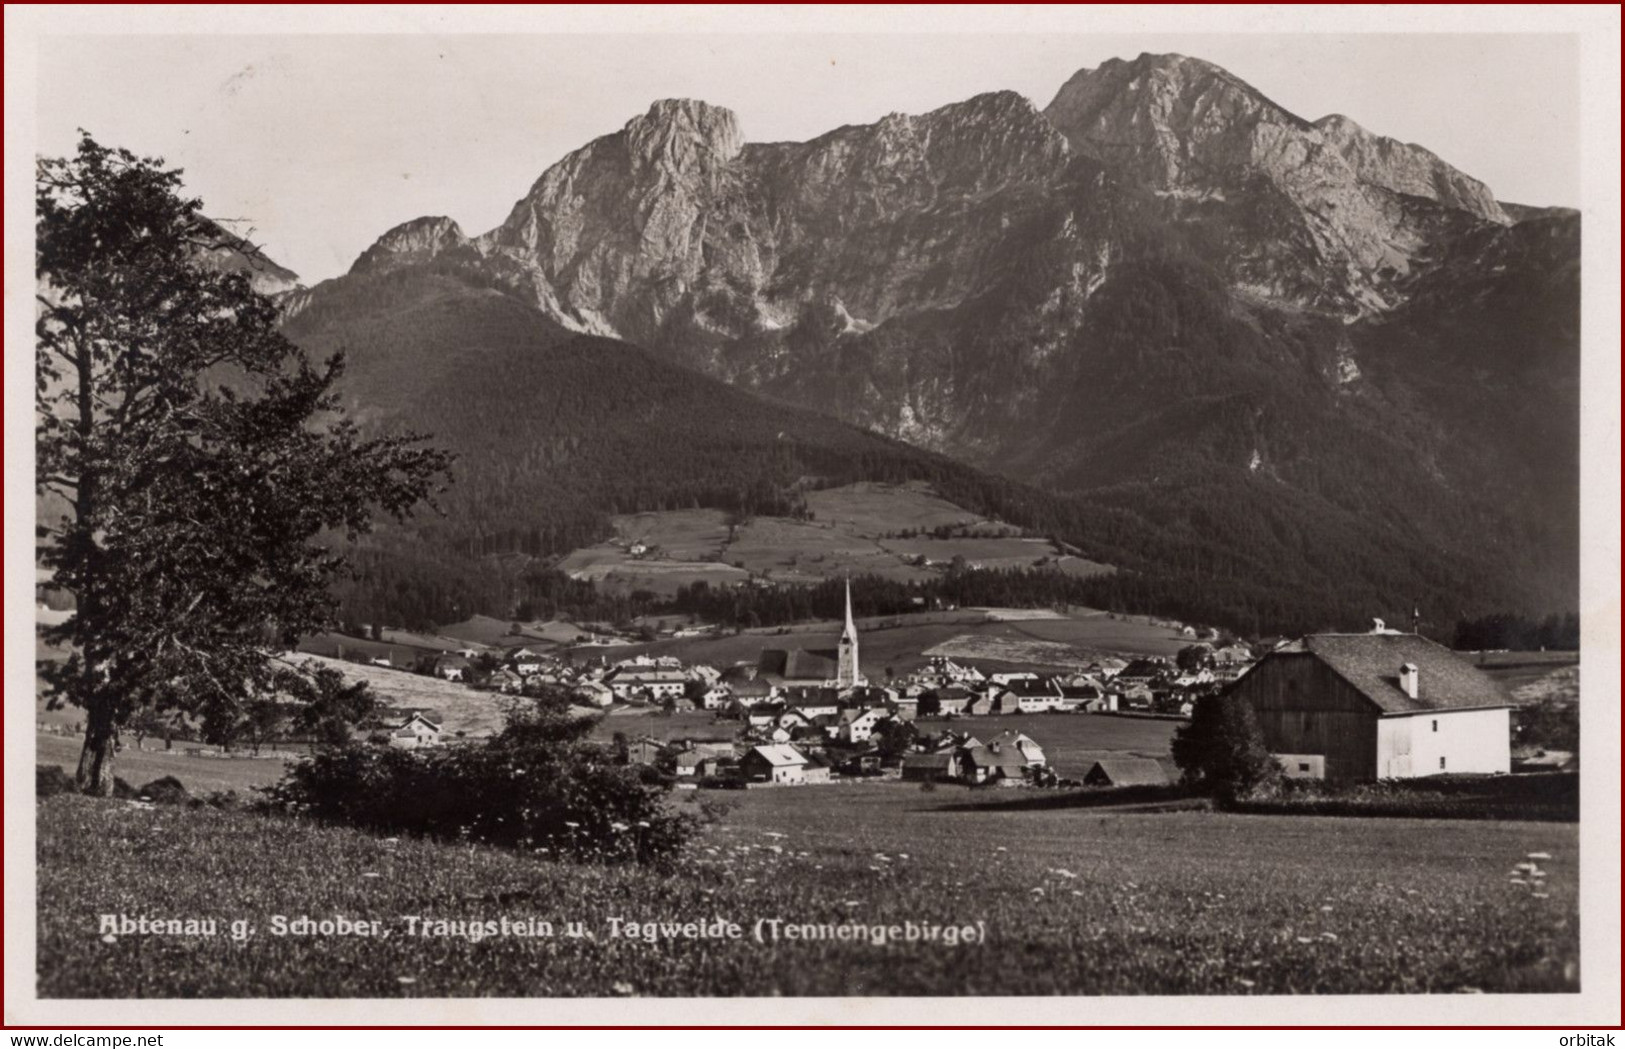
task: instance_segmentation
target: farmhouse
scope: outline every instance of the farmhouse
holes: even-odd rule
[[[1342,781],[1364,781],[1454,773],[1502,773],[1510,771],[1509,698],[1498,683],[1445,648],[1415,634],[1315,634],[1271,652],[1234,685],[1232,694],[1246,698],[1255,712],[1268,747],[1290,776]]]
[[[754,746],[740,761],[741,772],[747,780],[768,782],[778,784],[798,784],[806,781],[807,758],[794,747],[786,743]]]
[[[574,697],[586,703],[596,707],[605,707],[610,706],[614,698],[613,690],[601,681],[582,681],[573,691]]]
[[[976,784],[1000,781],[1002,785],[1018,785],[1025,782],[1029,761],[1018,749],[994,743],[986,745],[967,748],[960,752],[962,775],[969,782]]]
[[[405,749],[414,749],[420,747],[433,746],[439,743],[441,734],[441,724],[438,718],[432,719],[421,711],[415,711],[390,729],[389,736],[389,746]]]
[[[1014,730],[1004,732],[989,740],[987,746],[995,750],[1009,748],[1018,751],[1030,766],[1042,766],[1046,764],[1046,757],[1042,748],[1030,737]]]
[[[687,686],[687,678],[679,672],[665,669],[618,669],[607,680],[616,697],[623,700],[645,696],[655,700],[679,697],[683,695]]]
[[[901,778],[906,781],[945,781],[960,778],[960,763],[957,753],[952,750],[933,753],[911,753],[903,757],[901,768]]]

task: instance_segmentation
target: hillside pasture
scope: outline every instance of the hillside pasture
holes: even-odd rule
[[[989,568],[1026,568],[1044,560],[1048,567],[1074,575],[1091,575],[1114,569],[1072,554],[1061,555],[1047,539],[1023,537],[1018,528],[974,514],[935,495],[927,485],[918,482],[897,485],[863,483],[806,492],[810,520],[763,516],[746,519],[730,531],[725,513],[704,508],[620,515],[614,518],[615,539],[572,551],[557,563],[559,571],[621,593],[642,589],[666,596],[699,580],[714,586],[731,585],[755,576],[789,584],[811,584],[837,577],[871,575],[901,582],[935,580],[956,557]],[[940,527],[962,533],[939,539],[930,533]],[[647,552],[632,555],[633,544],[648,546]],[[915,563],[923,557],[932,567]]]
[[[505,710],[516,699],[493,691],[478,690],[459,683],[400,670],[346,662],[314,655],[289,654],[289,660],[297,664],[328,667],[339,671],[347,681],[364,680],[382,706],[428,708],[439,712],[443,718],[442,729],[449,736],[460,732],[469,736],[487,735],[501,728]]]
[[[815,521],[837,524],[853,534],[876,538],[911,530],[931,531],[940,527],[986,530],[998,528],[1015,535],[1019,530],[1009,525],[978,515],[936,495],[928,483],[915,481],[896,484],[865,482],[806,492],[806,503]]]

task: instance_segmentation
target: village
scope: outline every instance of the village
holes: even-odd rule
[[[603,717],[618,761],[658,769],[683,790],[827,785],[861,780],[1013,787],[1114,787],[1176,784],[1181,773],[1165,749],[1173,728],[1189,719],[1198,700],[1236,686],[1261,660],[1252,647],[1196,637],[1173,657],[1103,657],[1069,673],[1035,668],[986,671],[941,655],[885,681],[870,681],[861,669],[859,633],[848,596],[836,650],[763,647],[756,660],[721,666],[644,653],[612,661],[606,654],[584,660],[519,646],[503,651],[468,647],[420,662],[418,672],[515,697],[566,696],[581,715]],[[1369,634],[1321,635],[1274,643],[1269,667],[1248,683],[1259,721],[1287,777],[1359,781],[1453,772],[1510,772],[1511,705],[1496,683],[1441,646],[1377,622]],[[1009,727],[1011,715],[1140,719],[1165,723],[1157,746],[1102,753],[1062,774],[1047,754],[1042,721]],[[393,707],[382,712],[373,741],[406,748],[442,745],[454,738],[436,709]],[[1310,699],[1278,702],[1283,666],[1292,691],[1310,682]],[[1368,708],[1371,732],[1350,731],[1349,710]]]

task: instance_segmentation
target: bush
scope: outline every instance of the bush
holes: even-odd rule
[[[38,797],[47,797],[58,794],[75,792],[77,788],[73,777],[66,773],[59,765],[38,765],[36,771],[36,793]]]
[[[352,744],[327,749],[293,766],[282,782],[267,791],[271,806],[373,831],[511,846],[590,861],[662,863],[675,857],[698,829],[698,819],[669,811],[664,803],[670,784],[646,781],[640,768],[615,764],[611,749],[585,740],[593,722],[570,716],[554,697],[510,710],[504,730],[489,739],[434,748],[408,749]]]

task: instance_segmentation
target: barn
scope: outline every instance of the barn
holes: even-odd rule
[[[1267,745],[1289,776],[1347,782],[1456,773],[1502,773],[1510,771],[1510,698],[1499,683],[1447,649],[1413,633],[1313,634],[1270,653],[1235,683],[1232,694],[1246,698],[1255,713]]]
[[[1132,756],[1102,758],[1094,763],[1083,778],[1083,784],[1093,787],[1163,786],[1176,782],[1177,774],[1164,763],[1156,759]]]

